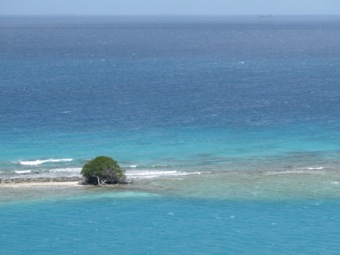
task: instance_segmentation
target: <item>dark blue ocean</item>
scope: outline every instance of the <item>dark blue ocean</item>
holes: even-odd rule
[[[89,159],[99,155],[111,156],[120,163],[134,183],[121,189],[113,188],[104,189],[71,187],[39,188],[0,187],[0,254],[230,254],[338,254],[340,233],[337,227],[340,219],[340,17],[183,17],[27,17],[1,16],[0,21],[0,175],[8,177],[78,176],[81,168]]]

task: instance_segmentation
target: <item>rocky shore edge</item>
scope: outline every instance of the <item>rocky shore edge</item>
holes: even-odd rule
[[[73,182],[77,182],[82,183],[84,182],[84,178],[80,176],[74,176],[66,177],[62,176],[58,177],[43,177],[39,176],[41,177],[0,177],[0,185],[3,184],[12,184],[31,183],[54,183]]]

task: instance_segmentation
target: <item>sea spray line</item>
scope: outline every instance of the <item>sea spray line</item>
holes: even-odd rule
[[[325,172],[323,171],[312,171],[306,170],[308,171],[304,170],[288,170],[286,171],[270,171],[265,173],[265,175],[283,175],[300,174],[325,174]]]
[[[26,161],[19,161],[19,164],[22,165],[32,166],[39,165],[47,163],[53,163],[70,162],[74,160],[70,158],[65,158],[63,159],[50,159],[42,160]]]
[[[311,170],[321,170],[325,168],[323,167],[309,167],[306,169]]]
[[[49,172],[58,173],[62,172],[66,172],[79,173],[80,174],[82,168],[56,168],[54,169],[50,169]]]
[[[170,171],[154,171],[150,170],[152,171],[126,171],[126,176],[132,179],[149,179],[165,177],[188,176],[186,175],[199,175],[202,173],[200,172],[183,172],[174,170]]]
[[[18,170],[14,172],[17,174],[27,174],[33,172],[30,170]]]

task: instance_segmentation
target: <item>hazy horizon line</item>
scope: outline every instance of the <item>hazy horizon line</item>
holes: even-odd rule
[[[340,16],[340,14],[272,14],[268,13],[256,14],[70,14],[14,14],[1,14],[0,12],[0,16],[30,16],[35,17],[40,16],[47,17],[45,16],[56,17],[71,17],[75,16],[82,17],[80,16],[89,17],[87,16],[96,17],[236,17],[234,16],[241,17],[266,17],[270,18],[279,17],[285,16],[286,17],[312,16],[324,17],[331,16]]]

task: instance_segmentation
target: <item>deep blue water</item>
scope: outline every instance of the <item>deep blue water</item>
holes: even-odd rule
[[[280,18],[267,21],[254,18],[237,19],[227,18],[202,20],[198,19],[169,20],[102,18],[63,18],[47,19],[39,18],[25,19],[1,18],[1,99],[0,103],[1,137],[6,143],[1,148],[2,161],[20,159],[12,156],[23,144],[26,151],[19,151],[20,157],[34,159],[47,150],[37,151],[37,146],[29,146],[38,141],[48,142],[65,141],[61,149],[66,157],[73,152],[64,147],[71,143],[79,144],[79,152],[83,146],[77,139],[78,134],[87,135],[106,141],[112,139],[112,155],[115,151],[117,132],[124,131],[123,143],[136,130],[141,134],[139,139],[144,139],[144,132],[157,132],[162,134],[155,142],[167,137],[175,127],[178,134],[187,128],[204,129],[215,127],[229,132],[242,130],[256,132],[275,130],[281,128],[286,132],[297,127],[301,130],[326,129],[325,134],[318,131],[320,136],[339,131],[339,57],[337,53],[340,47],[336,42],[340,37],[337,18],[302,19]],[[95,150],[85,150],[84,154],[97,154]],[[11,140],[20,136],[20,141],[8,142],[6,138]],[[49,156],[54,157],[55,151],[50,151]]]
[[[24,198],[15,191],[9,200],[8,191],[0,190],[1,253],[8,254],[105,254],[115,253],[126,254],[294,254],[336,254],[340,232],[336,228],[339,222],[340,106],[340,17],[276,17],[265,19],[254,17],[18,17],[0,17],[0,174],[20,175],[24,173],[77,174],[88,159],[100,155],[113,156],[131,174],[149,173],[163,177],[135,183],[137,191],[127,198],[117,198],[115,191],[108,197],[85,196],[71,200],[60,198],[51,201],[19,202]],[[150,191],[151,197],[141,197],[137,189]],[[93,239],[100,239],[98,246]]]
[[[338,17],[276,18],[267,20],[255,18],[130,18],[11,18],[1,17],[0,53],[1,83],[0,120],[1,162],[55,158],[73,158],[77,160],[86,160],[98,154],[106,153],[120,161],[139,161],[152,159],[154,164],[163,164],[166,157],[173,158],[185,155],[189,161],[196,154],[217,154],[242,156],[244,151],[266,155],[276,150],[280,152],[311,151],[339,151],[339,86],[340,72],[338,67],[340,46],[336,41],[340,40],[339,21]],[[215,151],[216,141],[222,142]],[[243,143],[255,144],[248,148]]]

